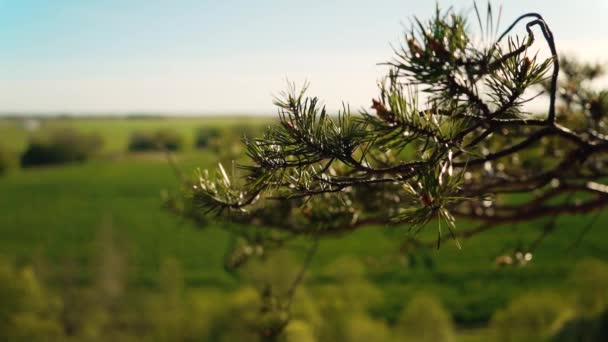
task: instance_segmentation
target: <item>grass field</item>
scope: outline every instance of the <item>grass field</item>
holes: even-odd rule
[[[92,262],[92,251],[96,235],[102,226],[110,226],[123,242],[128,253],[132,271],[130,278],[135,287],[155,288],[161,263],[170,255],[181,261],[187,287],[215,287],[223,290],[237,288],[241,284],[223,269],[222,262],[228,239],[224,232],[214,228],[200,230],[161,209],[161,190],[176,191],[179,187],[177,180],[162,154],[127,154],[126,147],[130,132],[162,127],[175,129],[186,138],[191,147],[195,129],[201,126],[217,126],[226,128],[236,124],[270,122],[270,119],[214,118],[156,119],[67,119],[44,121],[40,129],[69,126],[84,131],[93,131],[103,135],[105,143],[102,156],[86,163],[19,170],[14,168],[0,179],[0,255],[12,259],[18,264],[28,264],[41,257],[56,268],[74,261],[82,266],[81,280],[84,284],[91,279],[86,266]],[[539,234],[542,222],[500,227],[490,232],[462,242],[464,248],[458,251],[452,243],[445,244],[440,250],[422,250],[409,259],[398,258],[399,238],[406,235],[405,230],[374,227],[365,229],[348,236],[323,240],[313,264],[309,282],[312,286],[335,281],[323,270],[336,259],[347,256],[356,258],[367,265],[367,278],[382,290],[384,299],[373,314],[394,322],[406,299],[419,292],[432,293],[441,299],[461,327],[479,326],[488,320],[496,309],[503,307],[517,295],[535,289],[563,289],[569,286],[568,278],[571,270],[578,261],[591,256],[608,262],[608,250],[605,246],[608,234],[603,227],[608,226],[608,212],[604,212],[578,246],[571,248],[588,217],[564,217],[558,220],[558,229],[543,242],[534,254],[532,262],[525,267],[498,268],[493,260],[508,248],[525,247]],[[25,147],[27,135],[19,120],[0,120],[0,146],[16,154]],[[190,147],[175,156],[178,166],[187,176],[197,167],[213,167],[217,156],[207,151],[197,151]],[[475,340],[475,333],[463,333],[468,339]],[[468,222],[459,222],[458,228],[470,227]]]

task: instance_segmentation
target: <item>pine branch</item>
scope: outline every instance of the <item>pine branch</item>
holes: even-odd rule
[[[559,79],[560,64],[552,32],[542,16],[532,13],[522,15],[487,47],[477,47],[467,30],[466,19],[451,11],[441,12],[426,22],[415,19],[394,59],[385,64],[391,69],[379,87],[379,97],[371,101],[371,110],[353,115],[347,106],[336,116],[330,116],[316,97],[306,97],[307,85],[298,90],[292,83],[275,101],[279,111],[279,124],[269,128],[261,138],[245,141],[248,161],[229,176],[221,165],[214,176],[202,171],[188,188],[185,207],[231,219],[246,230],[249,225],[294,235],[322,236],[348,233],[366,226],[404,226],[414,234],[436,220],[439,245],[445,238],[469,237],[505,223],[593,211],[608,206],[605,184],[608,143],[606,115],[608,111],[608,93],[589,90],[580,74],[596,78],[603,70],[593,66],[583,67],[563,57],[566,80]],[[525,112],[523,106],[533,98],[525,95],[543,86],[549,99],[547,116],[537,116]],[[532,30],[539,28],[551,54],[550,58],[541,61],[531,50],[537,40]],[[524,203],[504,205],[511,193],[541,192]],[[460,216],[482,222],[478,229],[455,231]],[[551,200],[570,193],[583,196],[580,203],[555,205]],[[519,23],[524,23],[525,36],[520,39],[514,34]],[[495,27],[483,28],[482,32],[495,32]],[[451,234],[441,234],[442,227],[448,227]]]

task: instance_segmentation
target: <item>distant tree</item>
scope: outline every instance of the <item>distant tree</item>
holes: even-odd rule
[[[608,206],[608,186],[601,181],[608,175],[606,171],[608,92],[597,92],[589,87],[588,80],[598,77],[603,70],[598,66],[580,65],[570,60],[562,60],[563,77],[559,78],[560,63],[551,29],[540,14],[530,13],[520,16],[500,35],[490,5],[484,19],[475,5],[475,20],[479,25],[481,38],[474,38],[468,30],[466,19],[452,10],[438,12],[428,21],[414,20],[394,58],[387,62],[388,76],[379,83],[379,96],[371,101],[371,112],[365,110],[356,116],[347,105],[336,117],[330,116],[316,97],[306,97],[306,85],[300,91],[292,85],[274,101],[279,110],[280,123],[267,129],[261,138],[244,140],[248,161],[238,168],[225,168],[220,164],[216,173],[202,171],[188,186],[184,201],[167,202],[171,208],[202,223],[210,213],[230,218],[234,224],[225,226],[241,237],[242,245],[235,244],[235,253],[243,258],[277,246],[294,236],[308,236],[315,240],[329,235],[346,234],[365,226],[398,226],[415,233],[432,224],[436,230],[436,240],[424,241],[414,234],[404,235],[404,246],[439,246],[447,239],[467,238],[500,225],[548,217],[550,222],[539,238],[539,242],[555,228],[554,222],[559,215],[588,213]],[[527,112],[524,105],[539,95],[544,90],[548,96],[547,112],[537,114]],[[456,230],[457,217],[479,222],[477,227],[467,230]],[[542,60],[537,55],[538,41],[547,45],[550,57]],[[512,194],[525,194],[518,202],[505,200]],[[526,31],[522,37],[512,34],[520,26]]]
[[[99,150],[103,143],[102,139],[99,135],[82,133],[71,129],[63,129],[54,131],[45,137],[35,137],[31,139],[27,148],[21,156],[20,162],[23,167],[27,167],[75,162],[81,162],[86,160]]]
[[[160,129],[153,132],[135,132],[131,134],[128,147],[128,150],[133,152],[160,151],[166,150],[171,151],[176,151],[182,148],[183,144],[183,138],[175,131],[167,129]]]
[[[215,127],[201,127],[196,131],[195,140],[195,147],[200,148],[207,148],[214,144],[221,135],[221,130]]]

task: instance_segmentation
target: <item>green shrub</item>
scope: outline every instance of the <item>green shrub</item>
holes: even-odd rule
[[[407,341],[413,341],[446,342],[455,340],[453,324],[450,316],[448,312],[436,298],[426,295],[418,295],[411,300],[404,309],[400,316],[396,329],[399,334]]]
[[[292,320],[286,327],[285,329],[283,341],[288,342],[316,342],[317,340],[314,335],[314,332],[311,326],[306,322],[299,320]]]
[[[388,329],[385,322],[368,317],[370,309],[380,304],[383,299],[382,292],[371,283],[366,277],[366,269],[359,259],[354,257],[341,257],[327,266],[323,273],[326,277],[334,280],[331,284],[320,286],[315,290],[314,297],[318,310],[322,318],[318,334],[320,341],[358,341],[365,340],[388,341]],[[375,332],[375,338],[371,337]]]
[[[586,259],[577,263],[571,274],[571,288],[574,292],[575,315],[572,319],[565,323],[552,339],[552,341],[566,342],[583,341],[608,341],[608,266],[605,262],[594,259]]]
[[[154,132],[135,132],[131,135],[128,147],[128,151],[164,151],[162,150],[176,151],[182,148],[183,144],[183,139],[176,131],[165,129],[161,129]]]
[[[156,131],[154,135],[159,145],[166,149],[171,151],[175,151],[181,149],[183,145],[183,138],[175,131],[167,129],[163,129]]]
[[[553,342],[581,342],[604,341],[608,341],[608,310],[604,311],[604,312],[592,317],[586,316],[579,317],[566,322],[560,330],[555,334],[551,340]]]
[[[216,147],[218,138],[221,136],[221,130],[215,127],[201,127],[196,131],[195,138],[195,148],[201,148]]]
[[[328,303],[332,303],[345,310],[352,312],[358,311],[365,312],[371,308],[379,305],[383,300],[382,292],[371,282],[367,279],[365,265],[361,262],[359,258],[345,256],[335,260],[325,267],[324,274],[333,278],[335,284],[340,284],[339,286],[329,285],[321,288],[320,295],[326,299]]]
[[[552,293],[530,293],[514,300],[506,309],[498,311],[492,319],[491,326],[495,335],[495,341],[515,341],[519,342],[530,341],[539,341],[548,340],[553,333],[558,330],[565,320],[572,314],[565,302],[563,297]]]
[[[263,318],[261,317],[260,310],[262,303],[258,292],[253,288],[247,287],[243,287],[234,292],[224,302],[224,310],[219,314],[214,317],[213,324],[208,337],[208,341],[257,341],[260,322]]]
[[[586,316],[591,316],[596,315],[605,309],[608,305],[608,264],[599,260],[593,259],[588,259],[579,262],[574,268],[571,274],[571,282],[575,291],[575,301],[579,315]]]
[[[374,319],[363,313],[357,313],[350,315],[345,325],[345,336],[340,340],[351,342],[364,342],[371,341],[384,342],[395,341],[387,325],[384,321]]]
[[[63,333],[59,318],[62,307],[61,299],[53,295],[40,283],[31,267],[25,267],[21,269],[15,268],[12,263],[0,258],[0,304],[0,341],[27,341],[60,340]]]
[[[29,167],[43,165],[58,164],[74,162],[81,162],[88,159],[99,150],[103,143],[102,139],[99,135],[93,134],[86,134],[78,132],[72,129],[65,129],[56,131],[45,137],[36,137],[31,139],[27,148],[21,157],[20,163],[24,167]]]
[[[317,329],[318,341],[390,341],[395,340],[390,338],[390,331],[386,322],[382,320],[372,318],[365,306],[369,306],[368,298],[361,287],[356,291],[361,294],[361,298],[352,298],[341,293],[342,286],[326,287],[314,297],[318,305],[318,310],[322,319]],[[348,284],[344,284],[344,289],[353,286]]]
[[[130,151],[141,151],[154,150],[161,149],[157,145],[154,138],[152,134],[148,133],[138,132],[133,132],[130,137],[128,149]]]
[[[226,295],[216,290],[202,290],[192,290],[188,291],[187,295],[183,297],[184,305],[187,311],[184,316],[185,321],[181,328],[186,336],[183,340],[200,341],[213,340],[210,334],[218,316],[225,310]]]

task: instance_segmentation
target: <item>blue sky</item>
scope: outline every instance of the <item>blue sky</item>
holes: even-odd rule
[[[273,113],[272,96],[285,88],[285,78],[300,84],[306,80],[311,82],[311,93],[324,99],[329,107],[336,108],[345,100],[355,109],[368,104],[376,93],[375,83],[385,70],[375,64],[388,60],[392,55],[390,44],[398,44],[404,26],[412,16],[427,18],[433,14],[435,2],[406,0],[394,1],[318,1],[172,0],[0,0],[0,112],[85,112],[94,113],[117,112],[242,113]],[[543,14],[553,30],[561,49],[595,61],[608,61],[608,0],[550,1],[509,0],[503,3],[502,27],[522,12],[535,11]],[[457,9],[470,14],[473,1],[438,1],[443,8],[452,5]],[[502,3],[494,0],[495,9]]]

